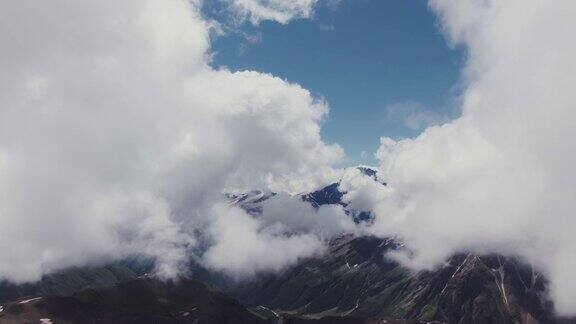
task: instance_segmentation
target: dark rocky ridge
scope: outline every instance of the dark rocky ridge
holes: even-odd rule
[[[141,266],[137,266],[135,262],[121,262],[103,266],[95,267],[70,268],[53,274],[44,276],[39,282],[18,285],[7,282],[0,283],[0,303],[18,299],[25,297],[47,295],[70,295],[82,289],[89,287],[106,287],[113,286],[122,282],[133,279],[146,272]]]
[[[16,301],[3,306],[3,310],[0,314],[0,323],[42,323],[41,318],[47,323],[116,323],[130,324],[151,323],[162,324],[166,323],[223,324],[251,324],[268,323],[265,319],[241,305],[238,301],[211,289],[201,282],[187,279],[176,282],[162,282],[146,278],[142,278],[128,281],[115,286],[98,289],[88,289],[82,290],[70,296],[45,296],[32,299]]]

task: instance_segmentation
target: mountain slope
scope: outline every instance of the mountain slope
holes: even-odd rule
[[[183,323],[210,324],[214,323],[231,324],[251,324],[266,323],[267,321],[244,307],[235,300],[223,294],[210,289],[203,283],[193,280],[183,280],[176,283],[168,282],[162,282],[150,279],[141,278],[135,280],[131,280],[112,287],[97,289],[86,289],[78,292],[71,296],[44,296],[31,299],[21,300],[3,305],[0,314],[0,322],[5,323],[156,323]]]
[[[553,316],[553,306],[546,296],[546,279],[530,267],[514,259],[498,256],[479,256],[468,254],[455,255],[447,261],[446,265],[433,271],[413,273],[385,257],[386,252],[402,248],[401,243],[393,239],[382,239],[371,237],[342,236],[331,241],[328,253],[321,257],[309,259],[280,274],[263,276],[251,283],[234,287],[233,292],[246,304],[262,305],[283,312],[301,315],[311,319],[317,319],[329,316],[354,316],[360,318],[389,318],[456,323],[531,323],[576,322],[569,319],[558,319]],[[344,194],[339,187],[339,183],[333,183],[312,193],[301,195],[302,199],[317,207],[328,204],[336,204],[347,207],[342,200]],[[362,211],[346,210],[356,221],[371,220],[371,214]],[[364,167],[360,171],[380,182],[374,170]]]
[[[455,255],[445,266],[435,271],[414,273],[383,257],[384,253],[399,246],[392,240],[344,236],[332,242],[328,255],[321,258],[310,259],[278,275],[271,275],[258,281],[239,288],[236,292],[242,301],[249,304],[262,304],[268,307],[314,318],[351,315],[363,318],[396,318],[453,323],[527,323],[556,321],[551,314],[551,305],[543,297],[545,280],[531,269],[513,260],[500,257],[482,257],[471,255]]]
[[[4,302],[28,296],[49,295],[69,295],[79,290],[89,287],[103,287],[112,286],[127,280],[133,279],[144,273],[144,267],[134,262],[123,262],[97,267],[74,267],[52,274],[44,276],[40,281],[33,283],[17,285],[6,282],[0,282],[0,302]]]

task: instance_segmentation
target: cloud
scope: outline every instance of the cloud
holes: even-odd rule
[[[312,97],[307,90],[270,75],[251,71],[235,72],[210,67],[210,36],[213,24],[201,17],[201,1],[173,0],[51,1],[49,6],[31,1],[8,0],[0,2],[0,71],[0,192],[0,278],[20,282],[38,280],[43,274],[74,265],[108,261],[136,254],[157,260],[157,273],[168,278],[185,269],[191,249],[198,242],[197,231],[217,231],[226,218],[212,217],[221,201],[221,193],[231,188],[269,188],[290,192],[302,191],[333,175],[332,165],[343,156],[342,148],[324,142],[320,136],[320,125],[328,110],[327,103]],[[284,265],[309,254],[309,247],[295,247]],[[255,232],[248,216],[236,210],[247,223],[246,233]],[[272,245],[292,240],[271,238]],[[320,241],[311,233],[309,244]]]
[[[323,241],[316,235],[309,233],[286,233],[286,228],[279,223],[274,226],[264,226],[262,221],[247,214],[239,208],[219,205],[214,208],[214,216],[216,220],[207,233],[212,239],[212,244],[203,257],[203,265],[208,268],[222,272],[236,279],[242,279],[252,277],[261,272],[279,271],[290,265],[294,264],[303,258],[315,256],[323,252],[325,247]]]
[[[384,122],[385,125],[392,124],[399,124],[408,129],[414,131],[420,131],[428,127],[445,123],[449,121],[448,117],[431,110],[420,103],[415,101],[405,101],[407,102],[402,102],[391,105],[386,108],[386,114]]]
[[[353,220],[340,205],[325,205],[316,209],[308,202],[303,201],[299,195],[293,196],[281,193],[265,201],[261,204],[263,211],[261,215],[255,216],[249,215],[237,206],[219,205],[214,208],[212,216],[215,220],[214,224],[207,229],[210,245],[203,257],[202,262],[205,267],[221,272],[235,279],[243,279],[251,277],[263,272],[278,271],[296,263],[301,259],[321,255],[325,250],[327,241],[337,235],[344,233],[353,233],[360,232]]]
[[[331,167],[343,157],[341,147],[323,142],[319,130],[329,107],[301,87],[268,74],[251,71],[231,72],[210,67],[210,39],[214,24],[201,17],[201,1],[157,0],[51,1],[49,7],[22,0],[0,1],[0,89],[0,265],[0,278],[20,282],[39,279],[43,274],[70,266],[120,259],[135,253],[157,260],[157,274],[168,278],[182,272],[198,240],[208,239],[207,253],[194,256],[210,267],[241,277],[265,271],[275,271],[323,251],[324,238],[336,233],[356,230],[338,207],[323,207],[317,211],[284,195],[269,202],[261,218],[221,203],[222,192],[264,188],[291,193],[309,190],[339,174]],[[560,314],[576,314],[574,231],[576,164],[574,80],[576,49],[564,31],[575,29],[576,6],[570,1],[513,0],[509,1],[430,0],[451,43],[468,48],[462,116],[452,122],[428,127],[417,138],[398,140],[383,138],[378,153],[381,177],[389,184],[383,187],[357,173],[346,178],[347,202],[360,209],[373,209],[376,219],[368,234],[402,237],[410,252],[394,256],[413,268],[429,268],[440,264],[451,254],[462,249],[477,253],[495,252],[522,257],[547,275],[551,282],[550,291]],[[231,0],[231,5],[254,24],[264,19],[282,22],[312,16],[315,1],[261,1]],[[429,119],[416,116],[409,126],[421,127]]]
[[[315,5],[319,0],[224,0],[234,7],[235,11],[235,17],[241,21],[248,20],[254,24],[258,24],[264,20],[271,20],[283,24],[287,23],[294,19],[310,18],[313,14]],[[329,5],[334,6],[337,4],[329,0]]]
[[[382,138],[378,156],[381,161],[380,172],[389,185],[383,194],[371,200],[376,217],[372,233],[382,236],[398,235],[405,241],[409,252],[394,256],[407,265],[419,269],[440,265],[452,253],[463,250],[479,253],[495,252],[520,257],[534,265],[550,279],[550,292],[558,312],[564,315],[576,315],[576,286],[573,278],[576,273],[575,228],[576,164],[576,112],[576,95],[573,89],[576,66],[576,47],[564,31],[576,29],[576,5],[569,1],[550,2],[534,0],[491,1],[431,0],[429,5],[438,15],[444,32],[453,46],[466,46],[468,53],[465,75],[466,87],[463,100],[461,117],[451,122],[427,128],[418,137],[396,141],[388,138]],[[369,195],[373,198],[374,193],[366,191],[361,196]]]
[[[377,181],[372,177],[365,174],[356,168],[346,170],[339,184],[339,190],[345,193],[342,200],[347,203],[350,210],[359,211],[370,211],[376,203],[386,198],[389,194],[389,189],[381,183]]]
[[[324,205],[316,209],[308,202],[303,201],[300,196],[290,196],[286,194],[280,194],[271,199],[267,200],[262,204],[263,210],[262,223],[268,226],[273,226],[280,225],[293,231],[300,233],[315,233],[320,237],[327,239],[344,232],[349,233],[356,231],[356,226],[352,218],[346,214],[341,205]]]

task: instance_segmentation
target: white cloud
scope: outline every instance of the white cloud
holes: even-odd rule
[[[277,224],[296,232],[301,233],[316,233],[319,237],[326,238],[330,238],[338,234],[354,232],[356,225],[350,216],[345,214],[344,209],[339,205],[326,205],[320,206],[317,210],[308,202],[303,201],[300,196],[291,196],[284,194],[280,194],[275,197],[266,201],[262,204],[263,208],[262,223],[268,226],[273,226]]]
[[[318,0],[224,0],[234,7],[236,16],[241,20],[248,20],[253,23],[256,24],[264,20],[272,20],[282,24],[285,24],[294,19],[309,18],[313,15],[314,8]],[[329,2],[333,6],[337,4]]]
[[[303,258],[315,256],[323,252],[325,248],[324,241],[318,236],[313,233],[291,233],[290,229],[280,222],[266,225],[263,220],[249,215],[238,207],[220,205],[215,207],[213,216],[215,220],[213,225],[209,227],[207,233],[212,240],[212,244],[203,257],[203,265],[208,268],[220,271],[234,278],[239,279],[250,277],[262,272],[279,271],[288,266],[294,264]]]
[[[207,230],[207,235],[211,244],[202,259],[203,265],[226,274],[231,277],[238,279],[250,277],[262,272],[279,271],[305,258],[319,255],[325,251],[327,241],[336,235],[344,233],[354,233],[358,231],[352,217],[346,214],[341,205],[325,205],[315,209],[310,203],[303,201],[299,195],[293,196],[285,194],[278,194],[262,203],[263,211],[261,215],[253,216],[234,206],[219,205],[215,207],[212,216],[215,221]]]
[[[209,36],[212,23],[205,21],[200,14],[200,1],[172,0],[129,0],[79,1],[55,0],[43,6],[34,1],[8,0],[0,2],[0,89],[0,265],[0,278],[20,282],[38,279],[42,274],[70,266],[121,258],[135,252],[158,260],[158,274],[172,276],[184,267],[190,247],[195,244],[194,230],[215,226],[211,215],[225,188],[253,188],[268,187],[294,192],[316,186],[315,181],[332,175],[331,164],[337,162],[343,153],[338,146],[325,144],[320,137],[320,124],[328,109],[326,103],[314,99],[307,90],[270,75],[247,71],[234,73],[224,70],[214,70],[209,66],[210,48]],[[294,248],[291,261],[309,253],[308,248]]]
[[[324,236],[353,229],[337,207],[320,208],[316,220],[306,216],[317,212],[290,200],[271,202],[262,218],[253,218],[237,208],[223,207],[219,200],[223,190],[266,187],[294,192],[307,190],[337,174],[331,167],[343,154],[339,147],[322,142],[319,126],[329,107],[306,90],[265,73],[214,70],[209,66],[211,25],[199,14],[200,1],[158,0],[51,1],[46,7],[27,0],[0,1],[0,194],[0,278],[20,282],[38,279],[42,274],[69,266],[120,258],[136,252],[158,260],[158,273],[169,277],[181,270],[197,238],[191,233],[199,228],[209,235],[213,243],[202,261],[214,268],[241,276],[280,269],[322,251]],[[377,218],[371,233],[382,236],[399,235],[413,252],[395,256],[415,268],[427,268],[441,263],[449,254],[462,249],[520,255],[543,271],[551,279],[551,293],[560,314],[576,314],[574,213],[576,190],[575,93],[576,49],[565,31],[576,29],[576,6],[570,1],[512,0],[508,1],[436,0],[430,1],[452,42],[468,46],[467,83],[461,119],[426,129],[418,138],[396,141],[384,137],[379,152],[381,177],[390,185],[371,188],[374,182],[357,175],[350,177],[347,199],[361,210],[372,206]],[[233,4],[254,22],[267,18],[282,22],[311,16],[315,1],[237,1]],[[298,217],[290,218],[283,205],[299,210]],[[323,229],[319,220],[336,215]]]
[[[444,30],[453,44],[464,44],[468,49],[468,59],[465,73],[467,82],[461,118],[441,126],[429,127],[417,138],[395,141],[384,137],[378,155],[382,162],[380,171],[388,183],[390,192],[380,197],[373,207],[377,216],[373,232],[381,236],[397,235],[403,238],[411,252],[394,256],[414,268],[428,268],[442,263],[447,256],[459,250],[467,250],[478,253],[495,252],[520,256],[545,273],[551,281],[550,292],[558,312],[565,315],[576,315],[576,286],[573,278],[576,273],[575,247],[576,173],[573,168],[576,163],[576,112],[576,94],[573,90],[576,72],[576,47],[566,31],[576,29],[576,5],[570,1],[511,0],[507,1],[433,0],[429,4],[439,16]]]
[[[369,211],[373,208],[374,204],[388,196],[390,190],[381,183],[377,181],[372,177],[366,175],[357,168],[352,168],[347,170],[346,170],[339,184],[339,189],[344,192],[343,201],[348,204],[349,209],[357,211]]]
[[[407,101],[405,102],[400,102],[386,107],[386,114],[384,124],[387,125],[392,123],[396,124],[400,124],[407,129],[415,131],[420,131],[428,127],[445,123],[450,120],[448,117],[430,109],[418,102],[414,101]]]

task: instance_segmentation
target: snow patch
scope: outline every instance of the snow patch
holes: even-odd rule
[[[20,304],[26,304],[33,301],[41,299],[43,297],[35,297],[37,298],[26,299],[28,300],[23,300],[17,303]]]

